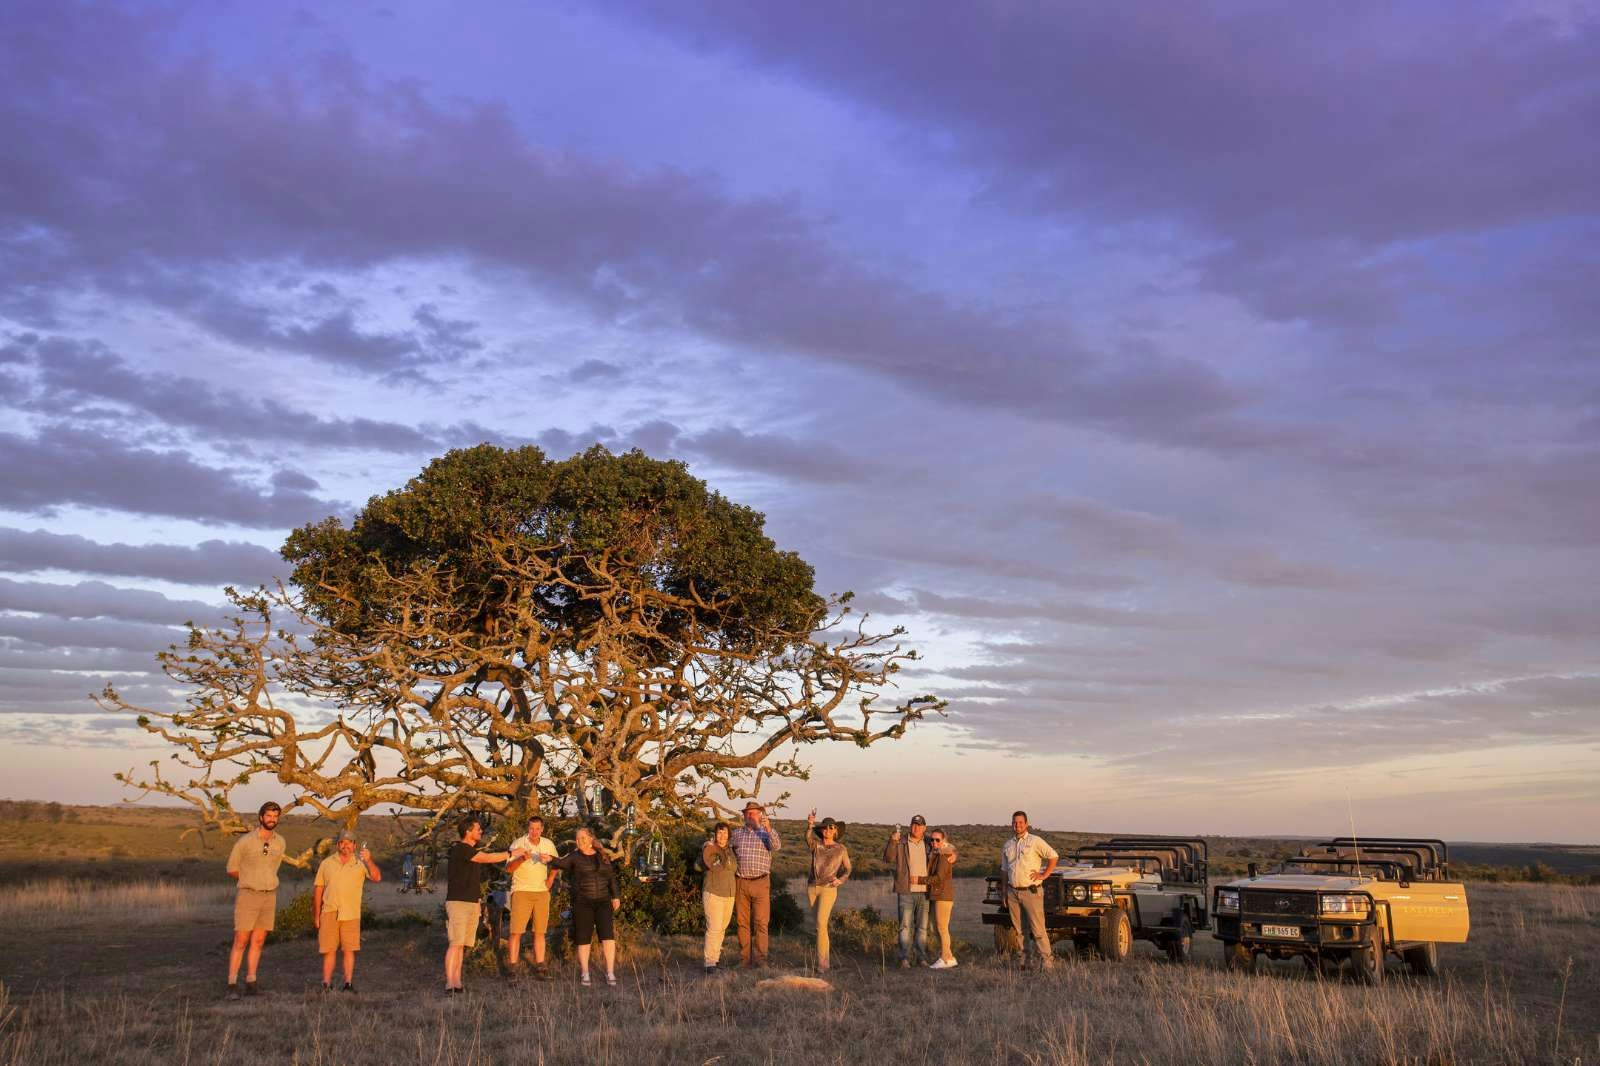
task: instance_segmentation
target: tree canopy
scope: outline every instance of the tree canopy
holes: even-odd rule
[[[759,792],[766,777],[804,777],[795,748],[820,741],[874,742],[903,735],[908,724],[944,705],[932,696],[882,700],[901,664],[915,657],[897,629],[874,634],[840,597],[818,595],[811,566],[766,537],[763,515],[711,491],[678,463],[596,449],[556,462],[532,446],[509,450],[483,444],[437,458],[404,487],[371,500],[348,526],[333,518],[294,530],[282,552],[294,568],[290,585],[231,596],[239,615],[225,628],[192,628],[188,645],[161,656],[166,673],[188,693],[181,709],[134,708],[108,689],[101,702],[138,715],[141,726],[175,746],[176,776],[159,761],[127,784],[186,799],[214,824],[240,827],[229,793],[257,774],[270,774],[295,793],[292,801],[347,821],[374,807],[509,814],[539,807],[589,814],[598,798],[649,823],[708,814]]]

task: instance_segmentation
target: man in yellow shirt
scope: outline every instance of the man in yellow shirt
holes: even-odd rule
[[[509,900],[510,920],[509,930],[508,967],[515,973],[519,964],[521,937],[531,923],[535,975],[541,979],[550,979],[545,960],[550,903],[559,871],[550,871],[548,861],[559,857],[555,846],[544,834],[544,820],[535,813],[528,818],[526,834],[510,845],[512,859],[506,866],[512,877]]]
[[[344,992],[354,992],[353,979],[356,952],[360,950],[360,921],[364,883],[381,881],[381,872],[371,860],[370,852],[363,846],[357,858],[355,833],[347,830],[339,834],[336,854],[323,860],[316,874],[313,896],[313,914],[323,960],[323,989],[331,992],[336,953],[343,951]]]

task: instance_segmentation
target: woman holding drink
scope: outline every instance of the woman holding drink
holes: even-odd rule
[[[706,923],[703,951],[704,972],[711,975],[717,971],[725,935],[734,913],[736,868],[736,858],[730,846],[731,826],[719,821],[713,828],[711,837],[702,845],[701,864],[705,871],[702,900]]]

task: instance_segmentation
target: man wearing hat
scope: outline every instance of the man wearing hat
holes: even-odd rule
[[[367,880],[380,881],[382,876],[365,847],[361,848],[358,860],[356,853],[357,845],[354,832],[346,829],[337,836],[337,853],[322,860],[315,877],[313,895],[313,917],[323,961],[323,990],[331,991],[336,952],[343,951],[344,992],[354,992],[353,979],[356,952],[360,950],[360,922],[364,884]]]
[[[736,859],[735,912],[741,955],[741,964],[745,966],[764,966],[767,962],[770,909],[770,882],[772,854],[781,848],[781,842],[760,804],[751,799],[744,807],[744,823],[731,833],[729,843]]]
[[[246,964],[245,995],[257,995],[257,970],[266,935],[274,928],[278,882],[278,869],[285,856],[286,840],[276,830],[281,813],[280,804],[268,801],[258,809],[258,830],[241,837],[232,848],[226,866],[227,872],[237,883],[234,917],[235,934],[229,961],[227,999],[239,998],[238,974],[243,960]]]
[[[924,965],[931,962],[927,944],[929,909],[926,883],[932,858],[932,847],[926,836],[926,819],[922,814],[912,816],[908,837],[903,837],[897,825],[884,849],[883,862],[895,864],[894,890],[897,895],[899,923],[899,955],[901,969],[910,968],[914,959]]]

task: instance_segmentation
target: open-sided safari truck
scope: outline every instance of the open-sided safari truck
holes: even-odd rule
[[[1119,961],[1128,955],[1136,938],[1155,942],[1176,962],[1190,959],[1194,930],[1207,928],[1207,845],[1201,839],[1146,836],[1118,836],[1074,851],[1041,885],[1045,923],[1051,943],[1070,938],[1080,951],[1096,950],[1105,958]],[[994,927],[997,949],[1006,954],[1022,949],[1006,907],[1002,877],[988,877],[983,923]]]
[[[1348,961],[1356,978],[1373,984],[1382,980],[1386,954],[1402,958],[1414,974],[1433,976],[1438,973],[1437,944],[1466,942],[1470,927],[1465,885],[1449,879],[1446,844],[1439,840],[1403,838],[1340,838],[1307,848],[1272,873],[1258,876],[1252,863],[1251,875],[1216,887],[1213,898],[1214,934],[1222,943],[1229,967],[1251,967],[1259,955],[1278,960],[1297,956],[1322,973],[1331,975]]]

